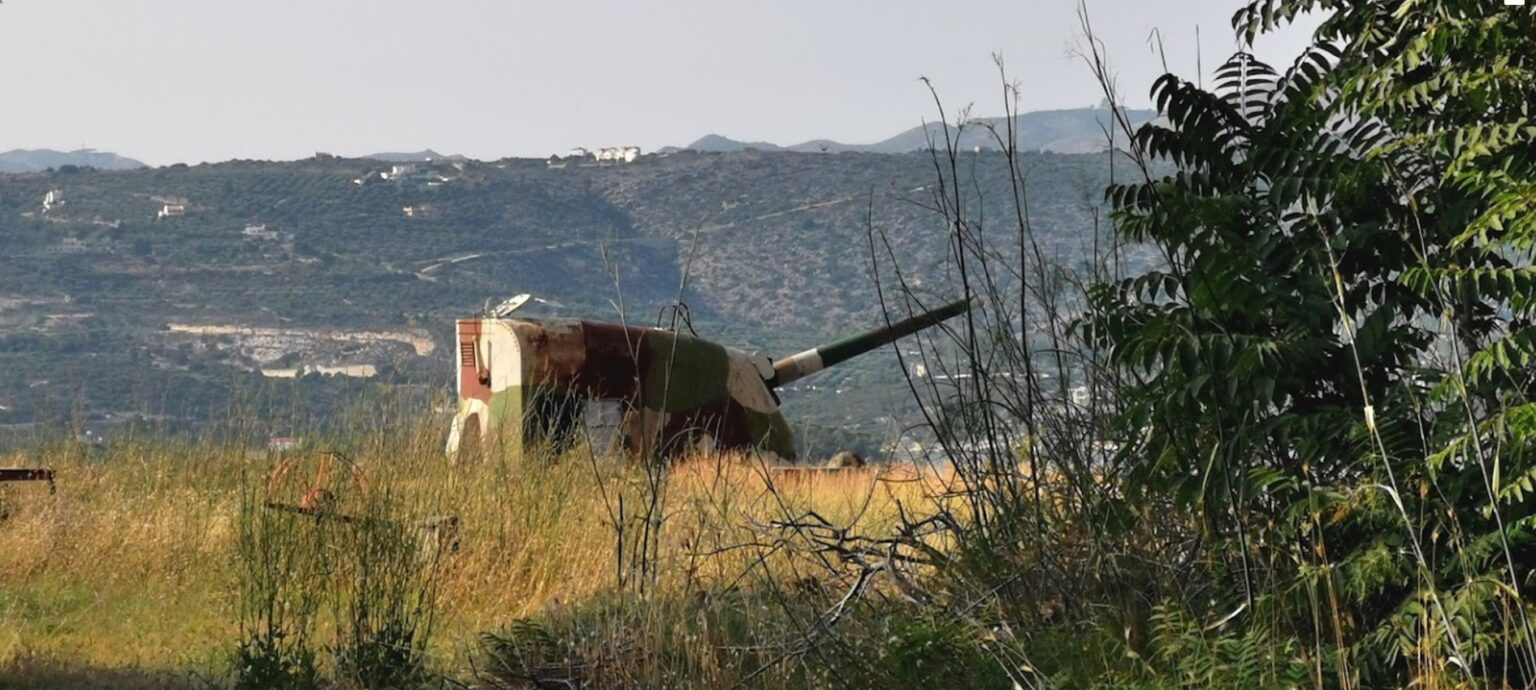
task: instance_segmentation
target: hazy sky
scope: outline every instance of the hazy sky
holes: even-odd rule
[[[999,83],[989,56],[1000,51],[1025,92],[1024,110],[1078,107],[1098,102],[1098,89],[1068,49],[1079,37],[1075,0],[185,0],[4,0],[0,19],[0,149],[99,147],[156,164],[248,158],[293,159],[321,151],[343,155],[428,148],[482,158],[546,155],[576,146],[683,145],[707,133],[787,144],[820,137],[860,144],[880,140],[934,116],[918,76],[931,78],[950,107],[972,103],[978,116],[1000,112]],[[1198,25],[1207,71],[1233,51],[1229,17],[1244,0],[1089,0],[1089,12],[1118,69],[1123,91],[1139,106],[1161,67],[1148,39],[1159,28],[1173,70],[1194,76]],[[1291,30],[1260,45],[1262,58],[1290,58],[1304,46],[1307,30]]]

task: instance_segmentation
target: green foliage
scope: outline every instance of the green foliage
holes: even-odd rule
[[[489,688],[535,688],[554,685],[574,686],[579,683],[581,661],[544,627],[534,620],[520,619],[508,624],[502,631],[483,634],[481,640],[482,667],[477,668],[477,680]]]
[[[535,617],[515,620],[499,630],[483,634],[471,662],[477,686],[499,690],[578,687],[598,689],[666,687],[818,687],[813,679],[818,674],[801,658],[821,655],[794,621],[816,612],[801,602],[777,601],[774,592],[765,588],[744,588],[724,591],[658,592],[642,597],[600,596],[574,607],[555,607]]]
[[[363,690],[396,690],[425,686],[431,678],[427,670],[427,652],[434,629],[441,548],[403,509],[424,506],[405,502],[391,491],[391,477],[385,472],[377,487],[342,482],[328,488],[310,514],[297,514],[271,494],[272,483],[245,481],[238,526],[236,561],[241,636],[232,657],[233,678],[238,688],[280,688],[298,690],[321,686],[313,635],[323,621],[335,677],[343,686]],[[322,619],[322,604],[329,604],[329,619]],[[304,472],[289,464],[282,472]],[[315,479],[332,476],[323,469]]]
[[[1165,608],[1155,612],[1152,622],[1152,636],[1145,653],[1124,650],[1128,662],[1122,670],[1112,671],[1093,684],[1096,688],[1135,690],[1172,689],[1205,690],[1287,689],[1326,686],[1324,679],[1332,670],[1330,660],[1305,658],[1308,651],[1294,639],[1274,636],[1261,626],[1251,626],[1241,631],[1226,630],[1214,631],[1183,612]]]
[[[805,629],[826,603],[803,595],[788,599],[770,583],[724,591],[708,590],[621,600],[601,597],[572,608],[558,607],[534,617],[515,620],[499,630],[483,634],[471,662],[477,686],[502,690],[575,687],[599,689],[644,687],[889,688],[936,687],[983,690],[1007,690],[1015,685],[995,653],[990,635],[960,617],[943,616],[894,602],[864,602],[855,614],[834,629]]]
[[[321,686],[311,635],[322,592],[316,581],[321,575],[320,564],[316,557],[321,549],[313,531],[263,507],[259,496],[248,483],[241,495],[241,512],[237,526],[235,567],[241,637],[230,659],[236,689],[241,690],[275,689],[284,690],[309,690]]]
[[[1533,420],[1528,412],[1532,267],[1536,130],[1528,124],[1536,93],[1536,13],[1473,0],[1342,3],[1323,0],[1260,0],[1240,11],[1234,21],[1250,38],[1310,10],[1327,12],[1312,47],[1282,73],[1241,52],[1220,68],[1212,91],[1168,75],[1154,85],[1153,96],[1168,123],[1143,126],[1132,142],[1142,161],[1171,160],[1177,172],[1109,189],[1120,231],[1162,249],[1167,267],[1097,289],[1091,328],[1120,367],[1137,378],[1120,424],[1130,443],[1120,453],[1139,495],[1174,495],[1201,522],[1210,554],[1251,604],[1270,593],[1308,603],[1314,621],[1298,618],[1282,633],[1320,649],[1342,642],[1366,683],[1403,685],[1419,674],[1443,671],[1519,686],[1536,677],[1528,603],[1531,501]],[[1341,596],[1320,610],[1320,591]]]
[[[237,647],[232,660],[235,690],[316,690],[322,686],[313,651],[305,648],[286,645],[281,636],[274,635],[269,637],[259,636],[241,642]]]
[[[428,679],[426,657],[435,617],[437,556],[425,553],[415,527],[403,524],[374,505],[365,520],[343,533],[334,572],[343,579],[335,595],[337,639],[331,646],[339,677],[353,687],[366,690],[387,690],[422,686]]]
[[[993,689],[1002,690],[1013,686],[1012,681],[1001,665],[987,654],[974,630],[955,620],[937,620],[927,617],[917,617],[897,623],[883,651],[883,665],[892,678],[900,679],[914,687],[931,687]]]

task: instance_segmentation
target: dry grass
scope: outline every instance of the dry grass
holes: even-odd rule
[[[90,455],[76,445],[59,445],[18,458],[22,465],[55,467],[59,473],[59,494],[50,497],[43,486],[12,485],[3,490],[12,515],[0,524],[0,684],[67,687],[73,682],[47,680],[133,673],[149,687],[161,686],[165,672],[216,677],[226,674],[228,653],[237,638],[233,543],[243,487],[262,483],[278,458],[235,446],[156,441],[124,444]],[[443,458],[435,434],[421,433],[340,442],[361,470],[371,493],[386,486],[402,498],[402,518],[455,514],[460,520],[459,549],[446,559],[440,586],[441,611],[433,651],[435,670],[454,674],[479,633],[554,607],[577,605],[613,592],[619,576],[616,504],[622,495],[630,508],[646,504],[648,483],[639,468],[577,452],[558,458],[489,460],[453,467]],[[659,505],[664,522],[656,554],[654,590],[675,592],[729,585],[772,561],[776,578],[795,579],[813,571],[795,551],[776,547],[770,524],[809,510],[856,531],[878,532],[894,526],[897,505],[918,514],[938,490],[938,479],[913,470],[852,470],[809,476],[781,476],[754,460],[738,457],[697,457],[671,468]],[[95,669],[83,676],[67,669]]]

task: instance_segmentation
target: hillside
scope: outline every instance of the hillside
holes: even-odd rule
[[[447,155],[441,154],[431,149],[426,149],[418,152],[384,152],[367,155],[361,158],[379,161],[395,163],[413,163],[439,161],[463,161],[468,159],[461,155]]]
[[[918,203],[929,193],[931,162],[925,154],[815,156],[792,153],[684,154],[645,156],[633,165],[551,167],[541,160],[443,161],[384,180],[389,165],[375,160],[322,157],[287,163],[241,162],[122,171],[75,170],[0,176],[0,425],[69,419],[106,424],[149,417],[184,426],[225,413],[232,399],[257,394],[323,411],[389,382],[423,393],[446,392],[451,380],[447,351],[454,318],[478,313],[486,301],[528,291],[562,304],[562,315],[617,319],[653,323],[687,275],[686,301],[701,335],[774,354],[791,352],[880,322],[869,274],[868,222],[887,232],[911,276],[941,294],[946,277],[944,224]],[[787,414],[874,433],[907,407],[892,358],[883,351],[809,380],[784,394]],[[1057,255],[1071,257],[1087,242],[1088,206],[1098,200],[1105,169],[1103,156],[1031,154],[1022,163],[1030,174],[1035,226]],[[996,153],[974,157],[976,183],[997,206],[988,217],[1004,218],[1005,160]],[[321,377],[273,378],[323,367],[373,367],[374,378]],[[67,201],[45,210],[41,202],[54,189]]]
[[[807,153],[910,153],[928,148],[931,142],[943,143],[946,128],[952,137],[957,137],[960,149],[1000,150],[998,142],[989,128],[1006,133],[1007,117],[977,118],[962,130],[951,125],[929,124],[913,128],[881,141],[869,144],[849,144],[821,139],[785,146],[764,142],[742,142],[717,134],[708,135],[687,146],[687,150],[706,152],[737,152],[750,149],[762,151],[787,151]],[[1082,108],[1022,113],[1013,118],[1019,150],[1061,153],[1093,153],[1107,149],[1103,129],[1111,119],[1108,109]],[[1127,110],[1133,126],[1152,119],[1157,114],[1150,110]]]
[[[146,167],[141,162],[112,153],[86,149],[64,152],[47,149],[25,150],[21,148],[0,153],[0,173],[21,173],[45,171],[51,168],[62,168],[66,166],[89,167],[104,170],[128,170]]]

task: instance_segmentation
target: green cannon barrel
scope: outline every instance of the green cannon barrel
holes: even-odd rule
[[[959,300],[936,309],[916,315],[895,323],[846,338],[778,360],[773,363],[774,377],[769,382],[770,387],[782,386],[932,326],[970,310],[970,303],[966,300]]]

